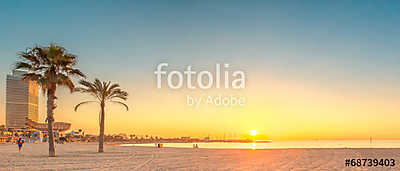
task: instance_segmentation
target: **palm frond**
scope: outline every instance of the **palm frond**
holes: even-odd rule
[[[79,83],[80,84],[84,86],[85,88],[90,89],[95,89],[95,88],[92,84],[92,83],[85,80],[80,80]]]
[[[117,88],[121,86],[120,85],[116,83],[112,84],[109,88],[109,90],[112,90]]]
[[[43,77],[41,74],[33,73],[25,73],[23,76],[23,80],[26,80],[37,81]]]
[[[17,56],[21,59],[15,65],[15,69],[24,69],[28,71],[28,72],[25,76],[26,79],[35,80],[40,84],[43,90],[47,89],[50,85],[57,86],[57,84],[67,86],[72,91],[75,86],[71,80],[70,76],[74,76],[85,77],[83,73],[79,70],[72,67],[76,65],[76,56],[68,53],[64,47],[52,43],[47,47],[43,47],[38,45],[34,48],[28,49],[24,52],[20,52]]]
[[[123,100],[127,100],[127,94],[126,96],[124,95],[115,95],[108,97],[108,100],[116,99],[117,98]]]
[[[102,98],[100,92],[99,94],[99,90],[95,87],[95,85],[90,82],[89,82],[85,80],[80,80],[79,83],[84,87],[79,87],[75,89],[77,91],[83,93],[88,93],[95,97],[96,97],[100,102]]]
[[[120,89],[113,89],[115,90],[111,92],[107,98],[108,99],[110,100],[114,98],[119,98],[123,100],[127,100],[128,93]]]
[[[104,90],[103,86],[100,80],[96,78],[93,84],[92,83],[93,87],[95,87],[96,90],[100,91]]]
[[[21,69],[30,70],[35,67],[32,66],[32,65],[26,62],[19,61],[21,62],[17,62],[15,65],[15,69]]]
[[[59,73],[58,75],[57,73],[57,84],[65,86],[69,88],[72,93],[75,89],[75,86],[69,77],[63,74]]]
[[[90,103],[99,103],[96,101],[84,101],[86,102],[82,102],[78,104],[74,107],[74,111],[78,111],[76,110],[82,105]]]
[[[123,105],[126,109],[128,112],[129,110],[128,104],[127,106],[125,103],[118,101],[109,101],[109,102]]]
[[[128,106],[122,102],[113,100],[114,99],[127,100],[128,93],[119,88],[119,84],[112,84],[110,81],[106,82],[107,81],[102,82],[98,79],[96,78],[94,82],[89,82],[85,80],[80,80],[79,82],[82,87],[75,88],[75,92],[87,93],[97,98],[98,99],[98,103],[103,104],[108,103],[106,102],[116,103],[120,104],[126,107],[127,110],[129,110]]]
[[[29,49],[25,52],[21,52],[17,54],[20,59],[24,61],[26,61],[35,65],[40,64],[40,60],[37,56],[36,54],[35,56],[35,52]]]
[[[66,54],[62,57],[64,57],[62,62],[63,62],[67,65],[76,65],[77,62],[76,57],[77,59],[76,55],[75,55],[68,53],[64,53]]]
[[[67,74],[71,76],[76,76],[77,75],[83,78],[86,78],[85,74],[83,73],[78,69],[68,69],[70,70],[66,70]]]

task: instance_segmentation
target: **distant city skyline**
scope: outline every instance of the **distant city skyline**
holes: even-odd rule
[[[400,1],[310,1],[212,1],[151,1],[42,1],[38,2],[22,1],[1,1],[0,10],[1,25],[0,30],[0,124],[6,124],[6,75],[10,73],[17,59],[16,54],[38,44],[46,46],[52,43],[57,43],[79,57],[77,68],[89,75],[88,80],[99,78],[119,83],[130,95],[126,103],[132,109],[125,113],[119,106],[110,106],[107,110],[106,134],[121,133],[170,137],[186,136],[203,137],[210,135],[221,137],[226,133],[238,135],[249,135],[252,129],[270,139],[276,140],[321,139],[400,139],[400,38]],[[190,90],[186,88],[177,89],[157,88],[155,70],[158,64],[164,62],[170,63],[170,68],[181,70],[191,64],[195,70],[214,70],[216,63],[229,63],[232,70],[241,69],[246,73],[246,88],[237,90],[225,89]],[[55,113],[55,121],[64,121],[72,124],[72,130],[84,129],[86,133],[98,134],[98,109],[96,105],[88,105],[75,112],[73,108],[78,102],[89,100],[87,96],[77,93],[70,94],[69,90],[61,88],[56,90],[58,98]],[[194,97],[205,96],[233,95],[246,97],[246,106],[240,108],[206,106],[196,109],[186,106],[186,94]],[[46,116],[45,97],[39,91],[39,122],[44,122]]]

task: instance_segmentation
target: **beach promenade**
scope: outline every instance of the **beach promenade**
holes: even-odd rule
[[[346,158],[375,158],[380,155],[383,158],[393,158],[400,162],[400,149],[285,149],[263,150],[243,150],[213,149],[168,148],[140,147],[123,147],[112,145],[105,145],[105,153],[97,153],[97,143],[78,143],[57,145],[57,157],[49,158],[48,156],[47,144],[42,144],[25,144],[23,152],[18,153],[17,146],[13,144],[0,144],[0,170],[175,170],[284,170],[387,170],[399,170],[400,168],[396,162],[396,166],[391,168],[379,167],[346,167],[344,162]]]

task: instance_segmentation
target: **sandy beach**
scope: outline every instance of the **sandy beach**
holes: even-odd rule
[[[57,157],[51,158],[47,157],[47,144],[25,144],[23,151],[19,153],[15,144],[0,144],[0,170],[399,170],[400,168],[396,163],[396,167],[345,167],[345,158],[393,158],[400,161],[400,149],[282,149],[260,150],[208,149],[172,148],[163,148],[159,149],[151,147],[124,147],[113,145],[106,145],[105,152],[100,154],[96,152],[97,148],[97,144],[59,144],[56,146],[57,150]]]

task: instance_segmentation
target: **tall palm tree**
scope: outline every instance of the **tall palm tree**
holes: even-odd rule
[[[79,82],[83,87],[76,88],[76,91],[83,93],[87,93],[96,98],[96,100],[94,101],[85,101],[80,103],[76,105],[74,110],[77,111],[77,110],[81,105],[89,103],[96,103],[100,105],[100,128],[99,145],[98,152],[103,152],[104,150],[103,145],[104,139],[105,111],[105,107],[107,103],[114,103],[122,105],[126,108],[127,112],[129,110],[128,106],[122,102],[115,99],[126,101],[128,96],[128,93],[124,91],[120,88],[119,84],[112,84],[110,81],[106,82],[101,82],[97,77],[93,83],[83,80]]]
[[[56,94],[57,86],[65,86],[69,88],[72,92],[74,89],[74,84],[71,80],[71,76],[86,77],[80,70],[73,68],[77,64],[76,56],[69,53],[67,51],[65,48],[55,44],[52,44],[48,47],[37,46],[32,48],[18,54],[19,59],[21,60],[16,63],[15,69],[22,69],[28,71],[23,75],[23,80],[29,80],[36,81],[40,85],[42,89],[47,95],[47,116],[46,120],[48,124],[48,133],[49,155],[50,157],[54,157],[56,155],[55,150],[53,129],[54,119],[54,111],[56,107],[55,100],[57,99]]]

